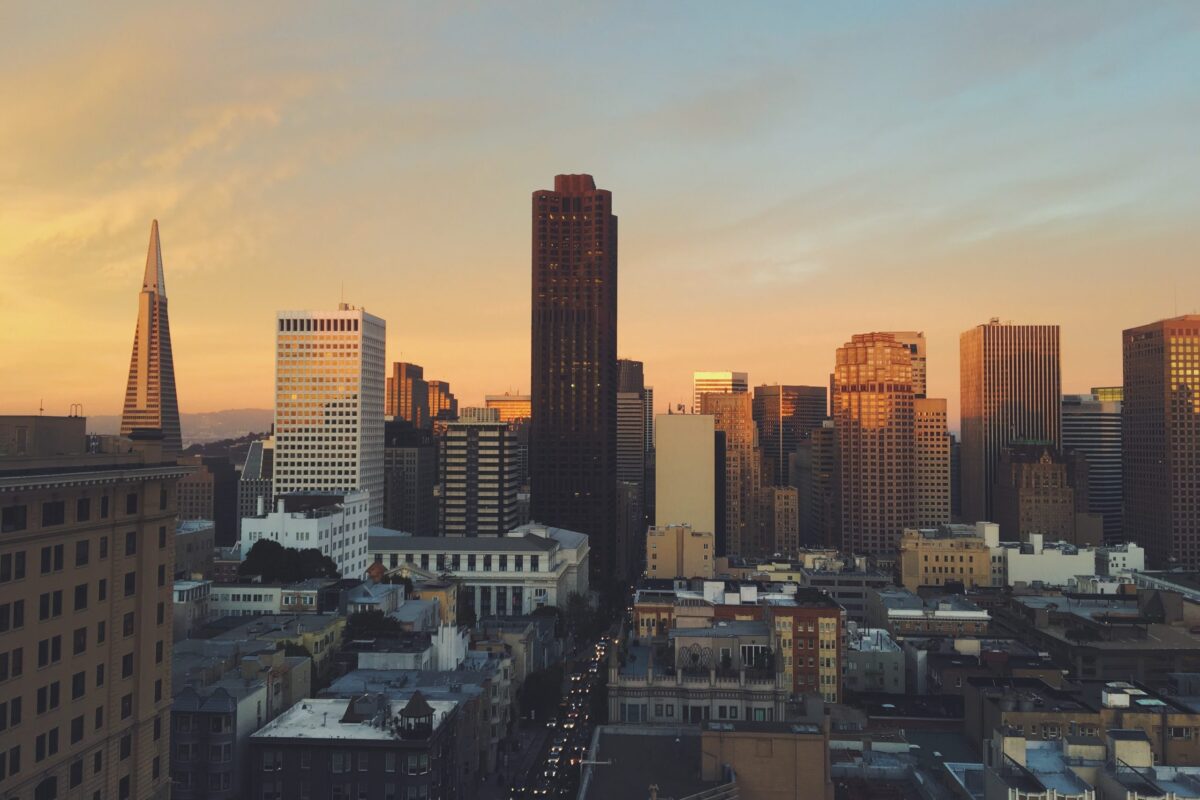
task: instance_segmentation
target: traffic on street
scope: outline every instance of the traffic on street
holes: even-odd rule
[[[550,732],[543,750],[524,776],[519,776],[509,788],[508,797],[512,800],[551,798],[575,798],[583,768],[581,761],[585,758],[596,722],[598,691],[605,681],[605,664],[612,637],[605,635],[576,661],[568,674],[563,696],[555,718],[545,723]]]

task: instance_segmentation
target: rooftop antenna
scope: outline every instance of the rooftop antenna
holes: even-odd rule
[[[40,399],[39,400],[39,416],[43,415],[44,411],[44,398]]]

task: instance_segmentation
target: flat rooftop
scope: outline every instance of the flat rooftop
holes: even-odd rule
[[[382,741],[390,741],[399,738],[387,727],[378,727],[370,721],[358,722],[341,722],[352,699],[335,698],[331,699],[305,699],[252,735],[252,739],[292,739]],[[434,710],[433,725],[435,730],[458,705],[453,700],[426,700]],[[393,715],[397,715],[403,706],[394,705],[391,710]]]
[[[590,760],[614,762],[609,764],[588,767],[585,800],[611,800],[615,798],[632,798],[645,796],[650,785],[657,785],[659,797],[685,797],[720,784],[701,780],[700,774],[701,754],[700,727],[673,727],[621,725],[598,727],[593,737],[593,750],[588,756]]]

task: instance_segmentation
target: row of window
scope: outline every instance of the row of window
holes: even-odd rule
[[[29,507],[24,504],[8,506],[0,510],[0,534],[27,530],[29,523]],[[62,500],[53,500],[41,503],[41,528],[64,525],[67,521],[67,502]],[[76,523],[90,521],[93,513],[92,498],[83,496],[75,501],[75,512],[74,519]],[[139,494],[132,492],[125,495],[125,515],[137,515],[139,506]],[[98,498],[98,519],[107,519],[110,514],[110,496],[103,495]],[[159,510],[166,510],[168,501],[168,492],[164,489],[160,493]]]

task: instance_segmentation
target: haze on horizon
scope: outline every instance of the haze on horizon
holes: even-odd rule
[[[481,404],[484,394],[529,389],[530,195],[564,172],[587,172],[612,193],[620,224],[620,355],[643,360],[660,409],[690,397],[692,370],[747,370],[752,383],[827,383],[836,348],[856,332],[923,329],[929,341],[929,394],[948,397],[957,427],[958,334],[990,318],[1062,325],[1064,392],[1121,383],[1120,330],[1200,307],[1200,148],[1200,4],[919,2],[795,8],[792,4],[539,6],[231,4],[165,8],[147,3],[77,7],[13,4],[0,7],[0,276],[0,413],[64,413],[78,401],[88,415],[120,413],[151,218],[160,221],[181,412],[272,406],[275,310],[332,307],[342,298],[388,320],[388,359],[422,363],[428,377],[448,380],[463,406]]]

